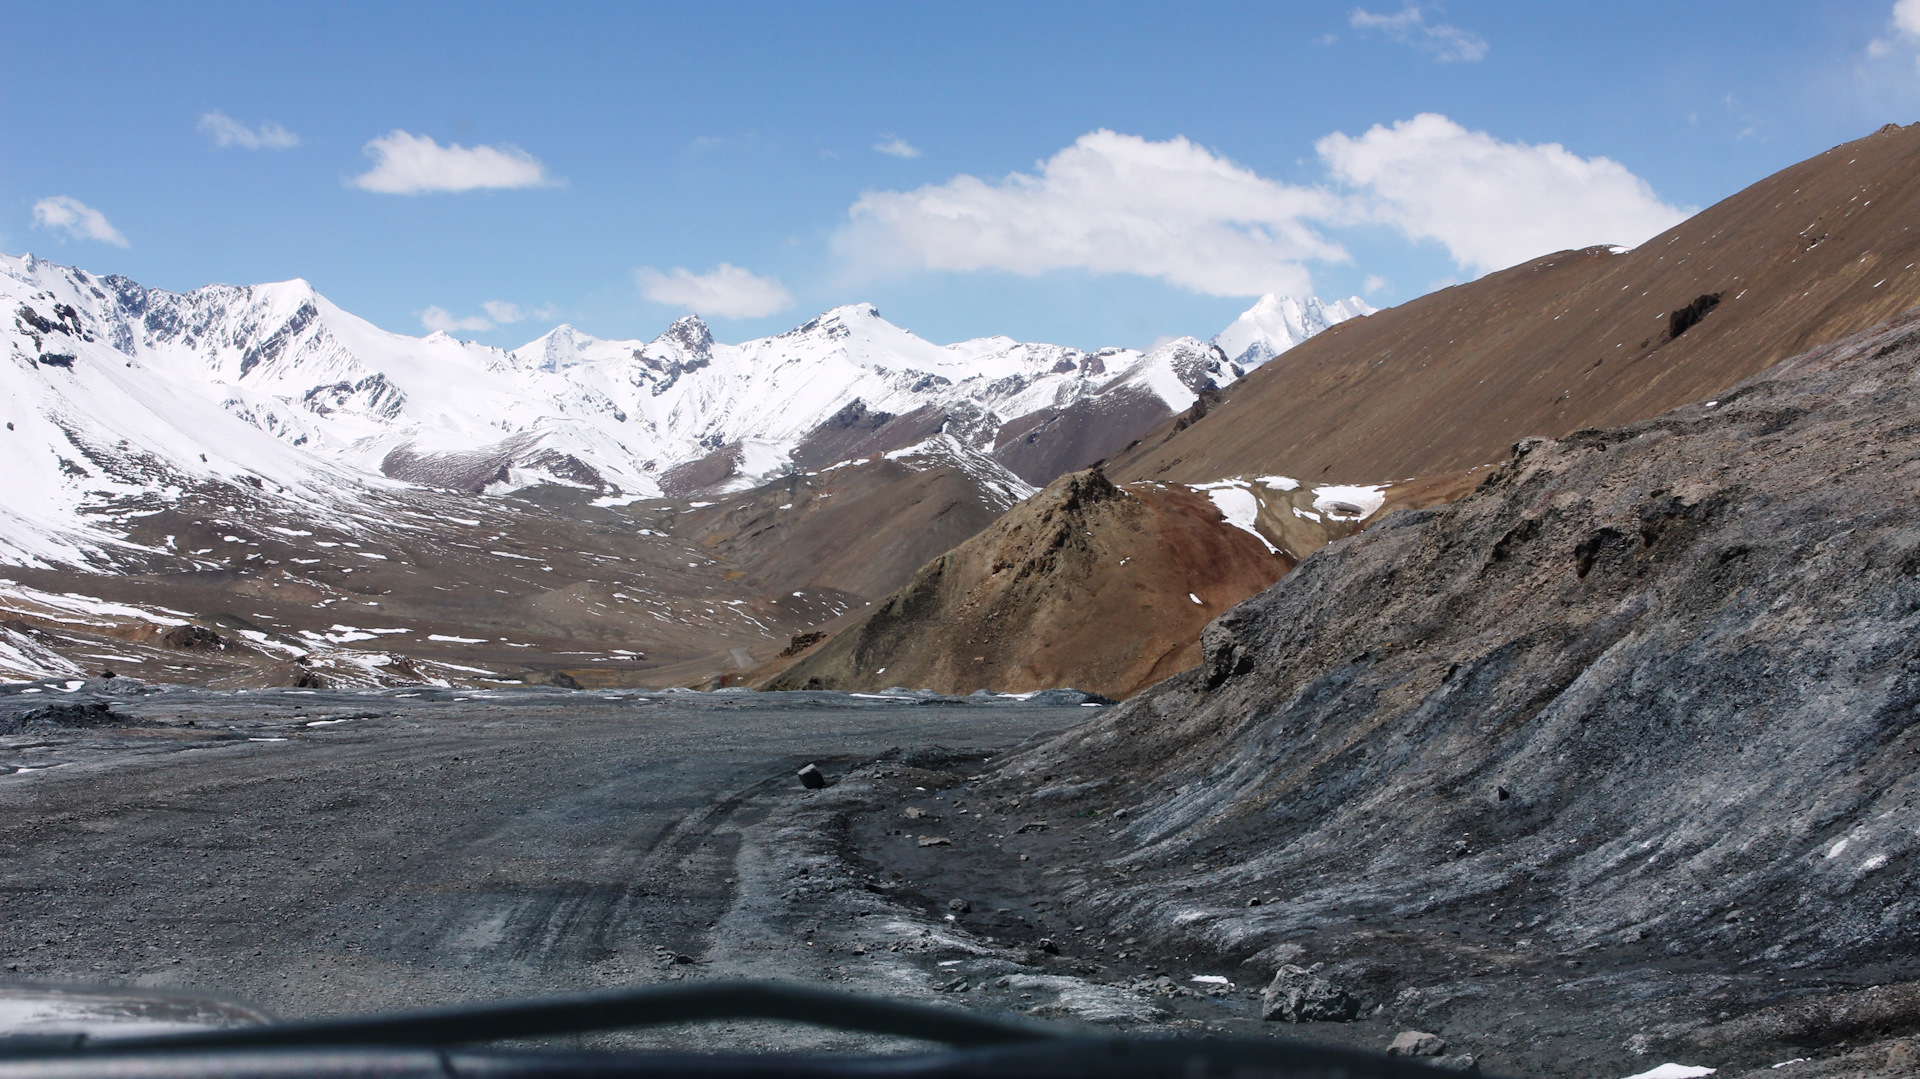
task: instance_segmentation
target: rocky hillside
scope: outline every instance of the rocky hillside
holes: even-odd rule
[[[1629,251],[1603,247],[1557,253],[1328,329],[1227,388],[1204,417],[1167,423],[1107,464],[1114,478],[1200,482],[1235,474],[1283,473],[1311,480],[1366,482],[1457,471],[1501,459],[1518,438],[1631,422],[1714,394],[1792,355],[1872,326],[1920,301],[1920,125],[1891,126],[1776,173]]]
[[[971,539],[923,566],[905,585],[765,687],[875,689],[896,685],[963,693],[983,688],[1010,693],[1066,685],[1120,697],[1193,665],[1198,660],[1197,631],[1207,620],[1276,580],[1288,565],[1251,534],[1222,525],[1211,500],[1184,488],[1120,489],[1092,469],[1063,477]]]
[[[1206,627],[1201,665],[1000,766],[974,795],[1040,818],[1109,820],[1103,846],[1079,849],[1051,870],[1076,919],[1138,936],[1150,950],[1226,955],[1266,972],[1294,961],[1401,1026],[1440,1032],[1499,1071],[1618,1077],[1671,1059],[1737,1072],[1800,1056],[1822,1058],[1791,1075],[1878,1074],[1898,1038],[1920,1033],[1920,772],[1920,311],[1792,360],[1734,390],[1635,424],[1525,442],[1470,495],[1444,507],[1397,513],[1316,553],[1275,586]]]
[[[1173,481],[1210,495],[1222,513],[1283,555],[1283,569],[1321,546],[1382,518],[1382,506],[1425,506],[1464,490],[1517,439],[1643,419],[1684,401],[1706,399],[1810,344],[1839,339],[1920,301],[1920,125],[1888,128],[1771,176],[1631,251],[1601,247],[1556,254],[1362,318],[1343,319],[1212,394],[1104,463],[1124,489]],[[861,636],[794,668],[827,684],[855,688],[887,666],[884,682],[937,671],[945,690],[1047,684],[992,663],[969,667],[972,647],[935,629],[938,619],[967,616],[944,606],[901,605],[902,592]],[[1090,595],[1045,613],[1046,639],[1082,641],[1081,661],[1056,666],[1060,677],[1102,678],[1105,693],[1126,684],[1107,675],[1127,646],[1107,631],[1123,600],[1101,596],[1102,581],[1069,561],[1049,560],[1025,568],[1031,594]],[[1160,566],[1175,583],[1194,574],[1180,550],[1153,550],[1153,537],[1120,520],[1088,522],[1086,545],[1125,547],[1137,566]],[[1156,656],[1192,657],[1192,618],[1155,618],[1146,632]],[[994,640],[1019,640],[1007,610],[996,609]],[[905,633],[899,619],[927,619],[927,628]],[[880,660],[870,665],[826,658],[857,654]]]
[[[1453,493],[1447,484],[1419,483],[1390,487],[1314,489],[1282,476],[1190,487],[1149,483],[1116,486],[1096,469],[1065,475],[963,544],[922,566],[903,587],[860,613],[834,637],[767,682],[767,689],[876,689],[898,685],[960,694],[982,689],[1015,693],[1066,685],[1119,699],[1199,662],[1199,633],[1209,620],[1271,584],[1306,554],[1363,526],[1366,519],[1388,505],[1426,504]]]

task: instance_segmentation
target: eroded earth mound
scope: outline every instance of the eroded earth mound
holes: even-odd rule
[[[1199,661],[1198,629],[1211,618],[1277,580],[1292,562],[1249,531],[1229,527],[1204,492],[1152,484],[1117,487],[1096,469],[1063,476],[962,545],[924,565],[907,584],[767,684],[768,689],[874,689],[900,685],[964,693],[983,688],[1012,693],[1068,685],[1112,696],[1127,695]]]

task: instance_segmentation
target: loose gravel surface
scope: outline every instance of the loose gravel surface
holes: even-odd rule
[[[810,761],[837,778],[849,763],[899,755],[898,747],[940,744],[974,760],[1094,713],[1073,704],[863,696],[534,691],[215,691],[149,687],[125,680],[0,689],[0,758],[0,978],[171,987],[238,996],[286,1017],[309,1017],[634,985],[684,977],[766,977],[847,982],[833,970],[853,933],[764,918],[787,901],[753,888],[776,862],[765,823],[813,797],[794,777]],[[784,1035],[742,1025],[736,1044],[797,1044]]]

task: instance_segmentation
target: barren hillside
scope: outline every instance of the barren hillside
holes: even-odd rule
[[[1714,394],[1792,355],[1872,326],[1920,301],[1920,125],[1891,126],[1774,174],[1628,252],[1599,247],[1560,252],[1332,328],[1276,358],[1230,388],[1207,414],[1183,428],[1171,421],[1107,463],[1114,478],[1198,482],[1228,475],[1279,472],[1309,480],[1368,482],[1461,470],[1501,459],[1516,439],[1630,422]]]

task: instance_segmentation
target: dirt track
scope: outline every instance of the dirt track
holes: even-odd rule
[[[777,701],[713,695],[542,693],[219,693],[179,690],[113,701],[133,727],[44,730],[0,737],[0,872],[8,913],[0,923],[0,965],[6,978],[177,986],[241,996],[284,1015],[321,1015],[642,983],[685,974],[752,975],[712,963],[712,928],[736,905],[735,866],[743,828],[785,801],[808,797],[792,777],[802,763],[875,758],[893,745],[1005,746],[1087,715],[1076,707],[919,705],[826,695],[798,695]],[[6,695],[12,710],[61,697]],[[42,772],[10,770],[66,762]]]

